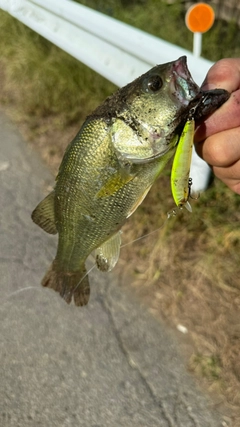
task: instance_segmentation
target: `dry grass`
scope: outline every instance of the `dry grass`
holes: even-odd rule
[[[197,200],[192,202],[193,214],[183,211],[166,221],[166,214],[174,207],[170,192],[169,169],[155,184],[149,195],[124,228],[124,239],[129,242],[164,225],[161,229],[142,240],[122,248],[119,264],[123,272],[122,285],[129,283],[155,316],[163,318],[175,328],[179,324],[188,329],[187,337],[178,332],[182,346],[186,351],[189,369],[196,375],[212,394],[220,409],[231,421],[234,427],[240,427],[240,316],[239,312],[240,298],[240,265],[239,261],[240,245],[240,198],[219,182],[215,182],[212,187]],[[0,63],[0,105],[18,125],[25,138],[36,148],[55,174],[64,150],[67,144],[77,132],[84,117],[112,91],[114,87],[67,55],[51,45],[14,20],[9,20],[6,14],[1,14],[0,27],[0,47],[3,52]],[[12,44],[7,40],[13,40]]]

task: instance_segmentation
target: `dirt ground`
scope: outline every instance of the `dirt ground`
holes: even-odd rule
[[[153,315],[164,320],[174,328],[179,340],[179,345],[185,355],[188,368],[198,379],[203,389],[211,395],[213,403],[226,419],[226,426],[240,427],[240,320],[239,310],[240,302],[240,266],[236,269],[236,260],[226,259],[227,269],[222,264],[222,257],[217,267],[214,255],[214,247],[209,249],[206,234],[195,235],[194,226],[186,231],[190,213],[186,211],[166,221],[168,211],[173,207],[169,185],[169,177],[166,173],[154,186],[147,198],[123,228],[123,247],[117,268],[121,277],[121,286],[131,286],[139,299],[146,304]],[[78,131],[79,126],[75,125],[61,131],[54,127],[54,117],[46,117],[39,122],[23,120],[13,103],[1,107],[17,124],[24,137],[40,154],[55,175],[56,174],[62,155],[67,144]],[[226,253],[234,238],[240,240],[240,230],[238,236],[230,231],[225,237],[225,247]],[[152,231],[153,233],[134,243],[131,241]],[[201,201],[195,201],[192,206],[197,205]],[[160,192],[161,188],[168,189]],[[211,231],[218,233],[218,229]]]

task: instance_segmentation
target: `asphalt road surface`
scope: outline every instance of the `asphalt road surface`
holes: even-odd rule
[[[224,425],[212,404],[197,387],[192,377],[187,373],[184,361],[179,354],[177,341],[165,325],[152,317],[130,292],[118,287],[119,271],[104,275],[99,272],[91,274],[91,296],[89,306],[82,308],[68,306],[55,292],[41,287],[40,281],[54,256],[57,242],[56,236],[49,236],[32,223],[30,216],[32,210],[42,198],[47,185],[53,184],[54,180],[35,152],[25,144],[18,132],[4,115],[0,115],[0,304],[0,427],[80,427],[219,427]]]

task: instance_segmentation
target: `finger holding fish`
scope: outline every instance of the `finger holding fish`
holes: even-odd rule
[[[195,135],[195,144],[197,153],[212,167],[214,174],[234,191],[240,194],[240,124],[240,58],[229,58],[218,61],[209,71],[203,84],[202,89],[208,89],[222,87],[229,91],[231,95],[228,101],[218,110],[199,125],[197,127]]]

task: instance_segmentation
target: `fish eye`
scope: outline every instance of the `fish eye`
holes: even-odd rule
[[[147,82],[147,90],[150,92],[156,93],[157,92],[162,88],[163,84],[162,78],[158,75],[152,75]]]

